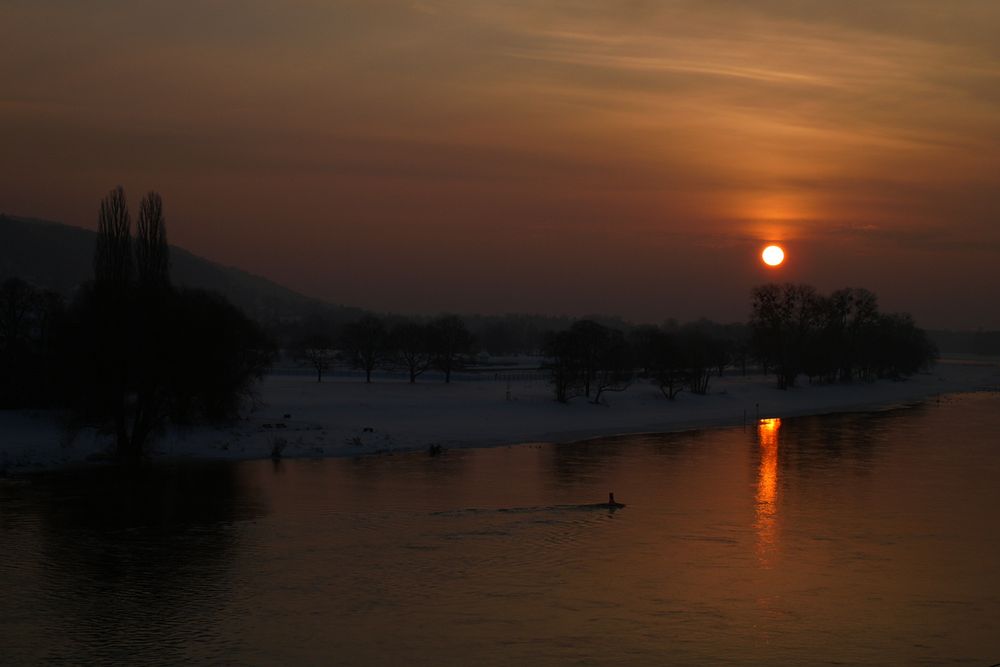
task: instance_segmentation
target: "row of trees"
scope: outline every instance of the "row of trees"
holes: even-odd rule
[[[371,383],[373,371],[381,368],[391,370],[404,369],[408,374],[410,383],[415,383],[418,377],[431,368],[439,369],[444,375],[445,382],[450,384],[452,372],[461,368],[467,354],[472,350],[473,338],[462,319],[454,315],[444,315],[427,322],[401,318],[390,325],[377,316],[367,315],[345,325],[336,333],[315,333],[298,342],[293,355],[301,362],[312,367],[317,372],[317,382],[321,382],[324,373],[336,363],[343,363],[365,372],[366,382]]]
[[[882,378],[901,378],[925,369],[938,357],[936,348],[908,314],[880,313],[876,296],[868,290],[849,287],[824,296],[810,286],[798,284],[768,284],[753,289],[750,325],[719,325],[705,321],[682,326],[670,323],[660,327],[643,325],[626,332],[589,320],[577,321],[567,330],[547,334],[544,351],[556,400],[563,402],[580,395],[599,403],[604,392],[625,390],[636,378],[652,381],[670,401],[684,390],[705,395],[714,374],[721,377],[727,367],[738,367],[745,375],[749,362],[759,364],[765,374],[775,373],[778,388],[791,388],[801,374],[812,382],[869,382]]]
[[[824,296],[810,286],[799,284],[769,284],[755,288],[752,293],[751,350],[767,372],[774,371],[779,389],[794,386],[797,376],[804,374],[812,381],[832,382],[871,381],[881,378],[899,378],[921,371],[937,358],[937,350],[924,331],[918,328],[908,314],[886,314],[879,311],[876,295],[865,289],[845,288]]]
[[[727,366],[740,362],[746,371],[745,339],[744,330],[739,326],[725,327],[703,322],[680,326],[670,323],[661,327],[644,324],[627,333],[591,320],[576,321],[567,331],[551,332],[547,336],[544,350],[556,399],[563,403],[576,396],[585,396],[598,404],[606,391],[624,391],[636,378],[651,379],[667,399],[672,400],[685,388],[698,395],[707,393],[713,372],[721,376]]]

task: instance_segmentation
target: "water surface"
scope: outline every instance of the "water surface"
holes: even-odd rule
[[[977,393],[889,412],[764,421],[750,428],[607,439],[569,445],[538,445],[348,460],[175,464],[152,467],[133,477],[110,468],[71,471],[0,485],[0,635],[5,663],[176,663],[189,661],[252,664],[843,664],[992,664],[1000,661],[1000,438],[1000,397]],[[604,499],[610,489],[628,507],[617,511],[577,507]]]

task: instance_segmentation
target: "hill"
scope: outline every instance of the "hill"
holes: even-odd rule
[[[93,277],[92,260],[96,235],[93,231],[48,221],[4,215],[0,215],[0,280],[15,275],[35,285],[69,296],[75,288]],[[355,318],[361,311],[357,309],[335,306],[305,296],[271,281],[236,268],[226,267],[197,256],[181,248],[171,246],[172,277],[176,285],[201,288],[219,292],[258,321],[269,323],[294,321],[319,314],[336,319]]]

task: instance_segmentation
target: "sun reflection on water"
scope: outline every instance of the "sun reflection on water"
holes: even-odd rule
[[[777,498],[779,433],[781,426],[781,418],[760,419],[757,430],[760,453],[760,461],[757,481],[755,526],[757,537],[757,551],[759,560],[765,565],[769,564],[771,555],[776,545]]]

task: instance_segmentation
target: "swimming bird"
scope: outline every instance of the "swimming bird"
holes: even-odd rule
[[[626,504],[616,502],[614,498],[613,492],[609,492],[609,497],[607,505],[608,509],[615,509],[624,508]]]
[[[615,501],[613,492],[609,492],[608,503],[595,503],[575,506],[581,509],[602,509],[617,510],[625,507],[627,505]]]

